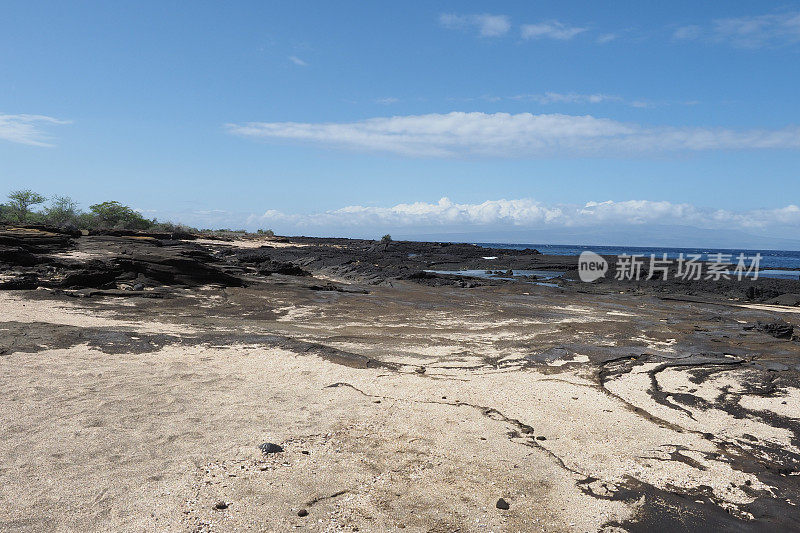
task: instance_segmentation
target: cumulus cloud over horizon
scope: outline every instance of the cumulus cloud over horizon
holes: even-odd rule
[[[247,225],[282,224],[298,228],[383,228],[416,229],[457,228],[464,231],[487,228],[539,229],[553,227],[577,228],[602,226],[625,227],[649,225],[688,226],[707,229],[730,229],[746,231],[764,231],[773,228],[790,228],[800,226],[800,207],[792,204],[780,208],[739,211],[700,208],[687,203],[641,200],[590,202],[581,205],[571,204],[547,205],[531,199],[493,200],[472,204],[454,202],[443,197],[436,203],[423,202],[403,203],[388,207],[379,207],[355,205],[313,214],[291,214],[271,209],[260,215],[251,215],[247,220]]]
[[[343,149],[390,153],[413,157],[451,158],[457,157],[534,158],[560,156],[621,156],[686,151],[780,149],[800,149],[800,126],[790,126],[780,129],[760,129],[738,130],[722,128],[648,126],[585,115],[510,113],[453,112],[445,114],[435,114],[380,117],[353,122],[341,123],[255,122],[224,125],[229,134],[256,139],[314,144]]]
[[[47,125],[60,125],[69,124],[70,122],[43,115],[23,114],[0,114],[0,140],[29,145],[33,146],[48,147],[54,146],[44,129]]]

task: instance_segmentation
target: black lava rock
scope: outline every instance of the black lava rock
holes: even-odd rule
[[[793,326],[790,324],[782,320],[778,320],[768,323],[759,322],[756,326],[758,330],[779,339],[791,339],[793,332]]]
[[[259,445],[259,448],[264,455],[283,452],[284,448],[277,444],[266,442]]]
[[[307,510],[305,509],[301,509],[297,512],[297,516],[302,517],[304,517],[308,515],[309,514]]]
[[[216,501],[213,507],[216,510],[224,510],[228,508],[228,503],[222,500]]]
[[[510,507],[509,503],[503,498],[501,498],[503,497],[499,498],[496,504],[496,508],[503,510],[508,510]]]

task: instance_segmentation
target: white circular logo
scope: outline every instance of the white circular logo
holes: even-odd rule
[[[604,276],[608,269],[608,263],[603,257],[596,253],[591,251],[585,251],[580,254],[578,261],[579,278],[584,282],[592,282]]]

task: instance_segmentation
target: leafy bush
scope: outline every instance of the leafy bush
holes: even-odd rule
[[[12,209],[9,205],[5,204],[0,204],[0,224],[9,224],[13,222],[15,217]]]
[[[67,226],[78,226],[81,213],[76,202],[70,198],[65,196],[56,196],[51,199],[51,204],[42,212],[42,220],[45,224],[62,227]]]
[[[8,195],[9,201],[8,205],[15,216],[17,222],[23,223],[28,222],[31,206],[40,204],[46,201],[45,197],[29,189],[14,190]]]
[[[90,205],[90,210],[94,216],[96,227],[105,228],[138,230],[149,229],[155,222],[145,218],[139,213],[131,208],[116,201],[107,201],[99,204]]]

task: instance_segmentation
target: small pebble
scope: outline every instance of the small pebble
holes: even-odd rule
[[[297,513],[298,516],[300,517],[304,517],[308,515],[309,514],[307,510],[305,509],[300,509]]]
[[[217,510],[224,510],[228,508],[228,503],[222,500],[218,500],[214,505],[213,508]]]
[[[499,498],[496,504],[496,508],[503,510],[508,510],[510,507],[509,503],[503,498],[501,498],[503,497]]]
[[[262,453],[266,455],[269,454],[283,452],[284,448],[281,446],[273,443],[265,442],[258,446]]]

